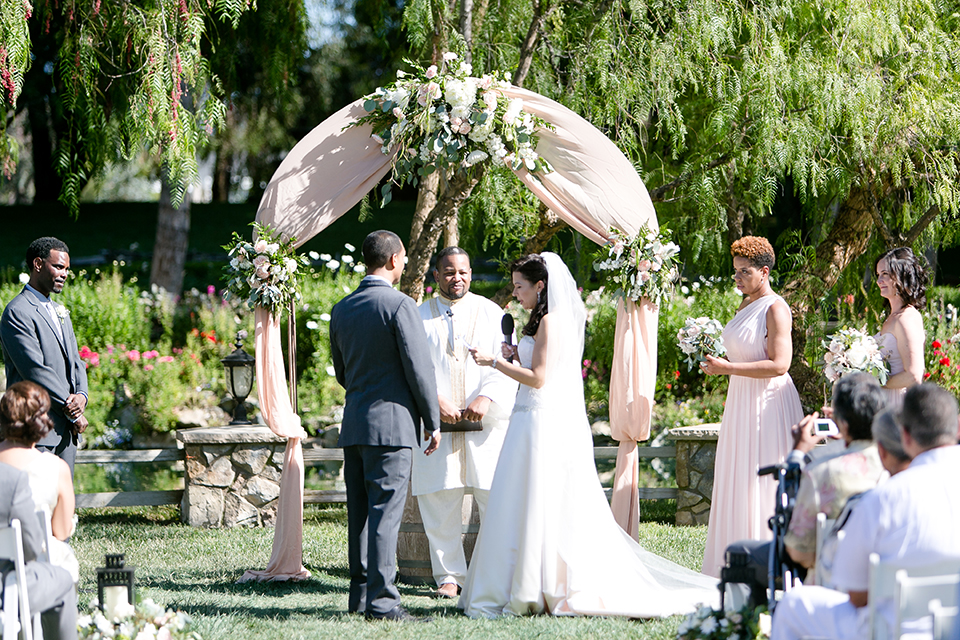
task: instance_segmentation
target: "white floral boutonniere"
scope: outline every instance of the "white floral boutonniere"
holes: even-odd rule
[[[69,310],[63,305],[55,304],[54,306],[56,314],[60,321],[61,325],[63,325],[70,314]]]

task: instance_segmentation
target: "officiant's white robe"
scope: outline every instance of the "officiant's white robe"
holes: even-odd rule
[[[417,496],[442,490],[467,487],[489,490],[519,384],[491,367],[481,367],[474,362],[468,351],[467,343],[485,352],[499,354],[502,342],[501,321],[504,311],[492,301],[468,292],[463,298],[453,303],[439,296],[423,302],[419,308],[426,332],[437,379],[438,393],[452,400],[463,410],[481,394],[492,401],[484,419],[482,431],[444,433],[437,451],[430,456],[414,456],[412,483],[412,494]]]
[[[461,540],[462,524],[462,504],[465,488],[470,487],[482,518],[519,384],[493,368],[476,365],[469,353],[467,344],[488,353],[499,353],[503,339],[501,320],[504,312],[497,304],[469,292],[462,299],[452,302],[439,296],[423,302],[419,308],[426,332],[437,379],[438,393],[452,400],[459,408],[464,409],[480,395],[490,398],[491,402],[482,423],[483,431],[444,433],[437,451],[430,456],[413,455],[412,494],[417,496],[425,531],[428,537],[433,575],[438,585],[454,582],[464,584],[467,568]]]

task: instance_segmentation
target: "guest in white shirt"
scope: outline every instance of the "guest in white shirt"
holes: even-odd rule
[[[959,421],[957,399],[945,390],[930,383],[912,387],[906,392],[901,413],[903,449],[913,460],[908,468],[862,497],[844,529],[847,534],[839,544],[833,569],[833,579],[839,590],[806,585],[787,593],[777,607],[773,619],[772,640],[789,640],[812,636],[826,638],[867,638],[869,624],[867,611],[869,556],[876,552],[882,562],[895,562],[905,566],[929,564],[960,553],[960,450],[956,443]],[[929,619],[903,621],[902,629],[916,638],[930,637]],[[892,627],[895,614],[890,600],[874,603],[880,616]]]

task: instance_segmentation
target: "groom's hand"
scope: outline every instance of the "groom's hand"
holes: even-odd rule
[[[424,449],[424,454],[429,456],[436,451],[439,445],[441,438],[441,433],[439,429],[436,429],[431,435],[429,444],[425,450]]]
[[[461,419],[461,410],[448,398],[442,395],[438,395],[441,421],[445,423],[452,424],[459,422]]]
[[[482,421],[488,410],[491,402],[490,398],[483,396],[478,396],[462,413],[463,419],[475,422]]]

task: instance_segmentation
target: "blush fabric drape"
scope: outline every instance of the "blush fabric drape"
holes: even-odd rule
[[[633,236],[645,222],[652,230],[657,228],[656,215],[647,190],[632,164],[604,134],[565,106],[531,91],[513,87],[501,90],[506,99],[522,98],[525,110],[552,124],[555,130],[540,130],[537,151],[555,170],[547,175],[534,175],[522,168],[515,174],[553,212],[593,242],[606,244],[611,226]],[[300,246],[349,210],[390,171],[392,157],[383,154],[369,127],[346,128],[365,114],[361,99],[348,105],[317,126],[290,151],[268,184],[255,219]],[[619,305],[611,388],[611,426],[614,437],[621,441],[612,506],[617,522],[635,538],[637,534],[638,508],[636,441],[648,437],[655,379],[657,311],[653,305],[628,303]],[[278,321],[264,310],[258,310],[256,350],[259,400],[267,423],[276,434],[290,438],[284,467],[273,552],[267,571],[244,574],[252,579],[295,579],[306,576],[301,563],[302,535],[303,465],[299,439],[305,437],[287,396]]]

